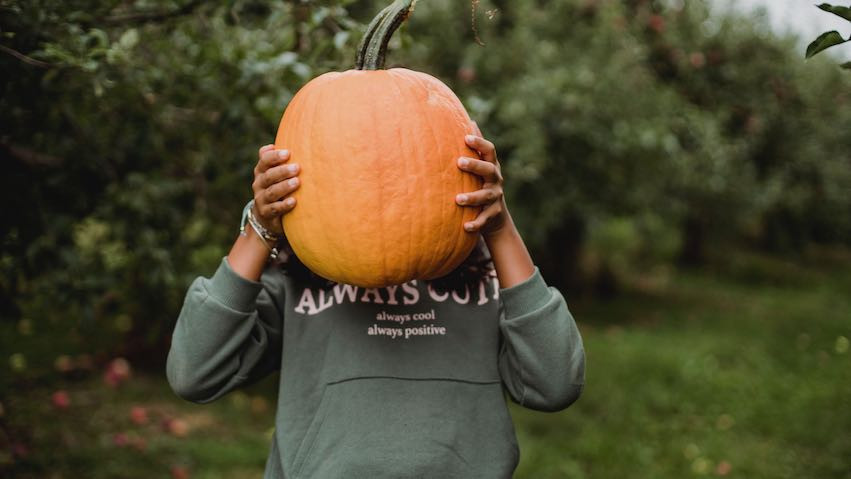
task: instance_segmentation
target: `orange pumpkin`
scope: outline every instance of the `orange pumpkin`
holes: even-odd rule
[[[292,162],[300,164],[300,187],[294,194],[298,205],[282,218],[287,239],[300,260],[316,274],[334,281],[366,287],[379,287],[403,283],[413,279],[433,279],[450,273],[471,253],[478,236],[463,230],[463,223],[475,219],[479,209],[459,206],[454,202],[457,194],[481,189],[481,178],[457,169],[457,158],[478,155],[465,144],[464,136],[472,132],[469,115],[456,95],[439,80],[427,74],[400,68],[382,70],[388,40],[411,11],[411,1],[398,1],[380,13],[369,27],[357,55],[357,69],[320,75],[301,88],[286,108],[276,136],[276,148],[289,149]]]

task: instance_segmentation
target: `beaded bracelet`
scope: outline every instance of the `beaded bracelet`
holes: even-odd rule
[[[246,222],[253,229],[262,240],[269,250],[271,258],[276,259],[279,253],[277,249],[277,243],[284,238],[284,235],[278,235],[271,232],[259,223],[254,215],[253,210],[255,202],[252,198],[246,205],[243,210],[240,226],[240,235],[246,236]],[[274,241],[276,246],[270,246],[268,241]]]

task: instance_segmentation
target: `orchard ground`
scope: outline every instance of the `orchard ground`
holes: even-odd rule
[[[712,477],[763,478],[847,478],[851,467],[851,322],[851,259],[839,256],[817,261],[794,263],[742,255],[724,267],[698,274],[662,272],[636,279],[628,292],[611,302],[592,301],[568,297],[587,346],[587,387],[581,399],[568,410],[551,415],[512,406],[522,457],[516,478],[659,478]],[[272,431],[276,376],[203,407],[175,398],[162,375],[125,370],[126,364],[112,363],[107,370],[73,375],[65,361],[56,361],[53,378],[11,382],[15,387],[3,392],[1,472],[20,478],[128,477],[261,478]]]

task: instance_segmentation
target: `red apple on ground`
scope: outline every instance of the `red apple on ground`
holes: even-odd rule
[[[130,441],[126,433],[120,432],[122,433],[117,433],[113,435],[113,444],[119,447],[124,447],[128,445]]]
[[[51,400],[54,406],[58,409],[67,409],[70,405],[70,398],[66,390],[58,390],[52,394]]]
[[[190,475],[188,469],[184,466],[175,466],[177,465],[171,467],[171,474],[173,479],[189,479]]]
[[[123,358],[117,358],[110,362],[104,374],[104,380],[110,387],[116,387],[131,377],[131,371],[130,364]]]
[[[148,419],[147,409],[141,406],[135,406],[131,408],[130,415],[131,420],[134,424],[138,425],[142,425],[148,423],[149,417]]]
[[[163,425],[165,430],[171,434],[176,437],[184,437],[188,434],[189,430],[189,425],[184,420],[177,418],[170,418],[163,421]]]

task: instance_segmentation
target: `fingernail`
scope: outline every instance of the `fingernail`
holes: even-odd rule
[[[279,158],[284,159],[288,157],[289,155],[289,151],[287,150],[280,150],[278,153]]]
[[[474,227],[475,226],[471,223],[467,223],[464,228],[465,228],[466,231],[473,231]]]
[[[292,206],[295,203],[295,199],[293,198],[288,198],[285,200],[285,204],[288,206]]]
[[[475,142],[476,138],[474,135],[467,135],[465,138],[465,139],[468,143],[472,143]]]
[[[289,167],[287,168],[289,172],[294,173],[298,171],[298,165],[296,164],[292,164],[287,166]]]
[[[467,202],[468,198],[467,195],[463,194],[459,194],[456,198],[457,202],[462,203],[462,204]]]
[[[464,167],[468,166],[469,164],[469,159],[465,158],[460,158],[458,162],[459,166]]]
[[[291,186],[295,186],[298,184],[298,180],[297,178],[293,178],[289,180],[288,183]]]

